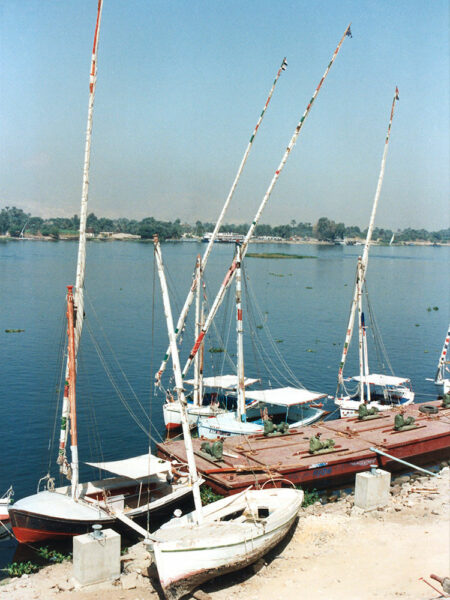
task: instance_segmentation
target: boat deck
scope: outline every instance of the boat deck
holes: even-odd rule
[[[203,439],[192,439],[198,471],[213,490],[224,495],[229,495],[254,485],[279,486],[298,484],[305,488],[329,488],[342,485],[353,480],[356,473],[367,470],[371,464],[393,471],[405,469],[401,464],[375,453],[371,448],[375,447],[389,454],[417,465],[431,464],[450,457],[450,409],[442,409],[440,401],[426,403],[439,409],[437,414],[427,415],[418,410],[421,405],[413,405],[383,413],[376,419],[360,421],[356,418],[340,419],[291,430],[285,435],[274,437],[266,437],[261,434],[227,438],[223,442],[224,457],[219,461],[207,458],[200,450]],[[157,444],[158,455],[164,458],[187,462],[184,442],[180,440]],[[336,442],[333,448],[322,453],[312,455],[309,451],[309,438],[320,433],[322,441],[331,438]],[[406,416],[414,416],[416,428],[399,432],[394,430],[394,417],[401,410]]]

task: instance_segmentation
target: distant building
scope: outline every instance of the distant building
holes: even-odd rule
[[[218,233],[216,237],[215,242],[222,243],[231,243],[242,242],[244,239],[244,235],[235,233],[230,233]],[[213,236],[213,232],[208,232],[203,235],[202,242],[209,242]]]

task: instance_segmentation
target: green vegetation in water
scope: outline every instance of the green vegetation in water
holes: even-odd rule
[[[26,330],[22,329],[5,329],[5,332],[8,333],[18,333],[23,332]]]
[[[30,574],[34,573],[38,571],[40,567],[38,565],[34,564],[30,561],[25,562],[14,562],[9,564],[1,570],[6,572],[10,577],[20,577],[25,574]]]
[[[305,286],[305,289],[313,289],[313,287],[309,286]]]
[[[293,254],[285,253],[259,253],[247,252],[246,257],[255,258],[281,259],[312,259],[317,258],[316,256],[304,255]]]
[[[415,327],[419,327],[421,325],[417,323],[416,322]]]
[[[269,276],[270,275],[277,277],[284,277],[284,275],[282,274],[275,273],[273,272],[269,272]]]
[[[439,309],[439,307],[435,306],[431,307],[428,307],[427,310],[429,312],[434,311],[438,311]]]
[[[211,347],[209,350],[210,353],[223,353],[224,351],[224,349],[219,347]]]
[[[206,505],[221,499],[225,496],[218,494],[217,494],[209,487],[205,485],[202,485],[200,489],[200,493],[201,497],[202,505]]]
[[[276,343],[283,343],[284,340],[282,339],[278,339],[274,341],[276,341]]]
[[[60,563],[66,560],[72,560],[72,554],[65,555],[65,554],[52,550],[47,547],[41,547],[37,550],[37,554],[42,558],[47,561],[55,563]]]
[[[257,327],[256,325],[257,329],[262,329],[263,327],[263,325],[257,325]]]
[[[303,508],[314,504],[320,500],[319,494],[317,490],[315,489],[311,489],[313,490],[305,490],[302,505]],[[300,487],[297,489],[301,489]]]
[[[307,349],[306,351],[310,353],[315,353],[316,351],[312,349]]]

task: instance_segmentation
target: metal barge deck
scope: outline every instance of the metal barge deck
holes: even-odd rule
[[[390,471],[398,471],[406,468],[402,465],[371,450],[375,448],[416,465],[430,465],[450,458],[450,408],[443,408],[440,401],[426,403],[439,409],[436,414],[425,414],[419,410],[420,404],[403,408],[404,416],[414,416],[416,428],[403,431],[394,431],[394,418],[397,410],[387,411],[374,420],[360,421],[356,418],[340,419],[291,430],[286,434],[276,437],[258,435],[224,438],[223,445],[224,454],[221,460],[206,457],[200,449],[203,439],[193,439],[197,468],[208,485],[218,494],[231,495],[253,485],[280,486],[295,484],[307,488],[319,489],[337,487],[353,481],[356,473],[367,470],[372,463]],[[187,462],[183,441],[172,440],[157,445],[158,455],[166,459]],[[336,446],[325,452],[313,455],[309,451],[309,438],[320,433],[322,440],[333,438]]]

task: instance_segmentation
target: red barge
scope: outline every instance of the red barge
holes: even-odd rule
[[[203,439],[192,439],[197,467],[200,474],[215,492],[227,496],[241,491],[249,486],[260,485],[279,487],[293,484],[308,488],[320,489],[338,487],[353,481],[356,473],[366,471],[372,463],[390,471],[405,470],[405,466],[392,459],[374,452],[374,448],[415,465],[431,465],[450,458],[450,408],[443,408],[439,400],[426,405],[432,407],[427,415],[419,409],[425,405],[409,405],[402,410],[405,417],[412,416],[415,420],[415,428],[402,431],[394,431],[394,418],[399,410],[393,409],[372,420],[361,421],[356,418],[341,419],[323,422],[299,429],[293,429],[281,436],[273,437],[255,435],[227,438],[223,440],[223,456],[221,460],[208,459],[200,449]],[[172,440],[157,445],[158,456],[166,459],[187,462],[183,441]],[[319,433],[322,440],[332,438],[335,442],[334,448],[318,454],[310,454],[309,449],[309,439]]]

